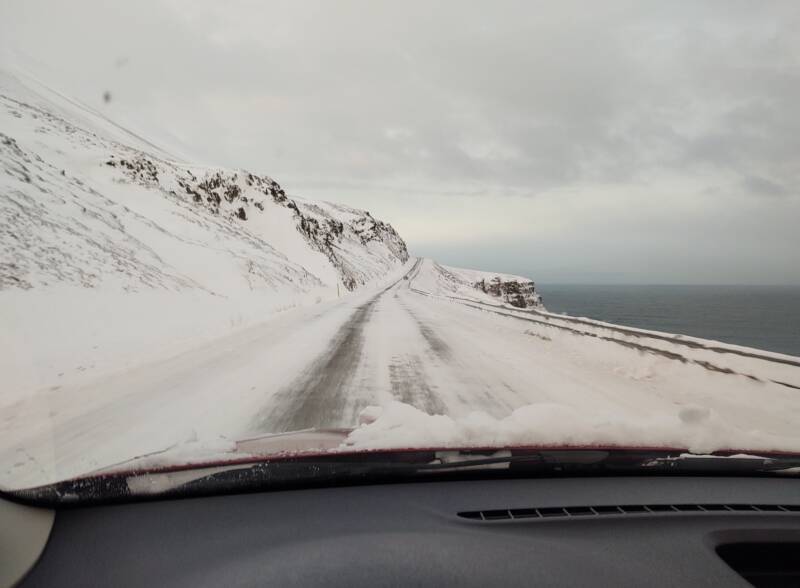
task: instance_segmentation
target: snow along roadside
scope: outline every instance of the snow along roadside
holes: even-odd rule
[[[457,414],[429,414],[398,401],[366,408],[360,417],[363,424],[351,432],[341,450],[438,447],[571,446],[671,447],[703,452],[735,449],[800,452],[800,435],[795,424],[800,421],[800,406],[796,389],[800,387],[798,358],[705,340],[628,328],[536,310],[511,309],[471,293],[467,299],[453,296],[450,284],[440,285],[435,263],[427,259],[411,278],[409,292],[439,308],[438,316],[449,325],[486,324],[480,343],[506,350],[505,355],[528,355],[530,389],[542,388],[547,394],[539,401],[518,406],[508,415],[492,415],[483,410]]]

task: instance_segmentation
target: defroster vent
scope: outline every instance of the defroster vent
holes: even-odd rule
[[[800,505],[748,504],[650,504],[646,505],[618,505],[523,508],[464,511],[457,513],[459,517],[475,520],[489,521],[527,519],[597,517],[612,515],[634,515],[698,513],[754,512],[763,513],[800,513]]]

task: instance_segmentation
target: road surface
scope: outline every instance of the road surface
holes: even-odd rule
[[[368,288],[338,300],[290,312],[186,352],[65,390],[44,391],[5,412],[0,423],[0,480],[12,480],[20,487],[63,479],[170,447],[213,453],[216,440],[231,440],[261,434],[325,427],[354,427],[363,408],[398,400],[427,413],[463,418],[475,411],[496,418],[506,417],[519,407],[547,403],[616,415],[635,423],[659,415],[674,415],[679,407],[693,403],[714,408],[716,418],[758,430],[794,434],[800,413],[798,367],[688,346],[680,341],[648,340],[646,346],[634,335],[595,329],[594,333],[576,333],[579,324],[425,292],[436,264],[418,259],[379,287]],[[766,376],[759,378],[751,373],[757,366]]]
[[[290,431],[310,428],[355,426],[359,412],[368,405],[384,402],[391,397],[431,414],[450,414],[466,409],[482,410],[494,414],[507,414],[526,399],[511,387],[493,366],[502,365],[503,348],[489,350],[492,355],[474,353],[481,341],[465,346],[462,339],[465,335],[471,339],[476,335],[444,327],[429,302],[412,291],[410,287],[420,264],[418,260],[405,276],[359,305],[339,329],[324,352],[313,359],[291,384],[274,394],[253,421],[253,429],[260,431]]]

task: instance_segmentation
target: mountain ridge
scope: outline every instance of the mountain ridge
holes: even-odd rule
[[[7,374],[9,391],[0,402],[15,402],[35,390],[50,389],[162,358],[268,320],[288,310],[313,307],[390,278],[408,262],[405,242],[391,225],[353,207],[287,196],[282,186],[268,176],[243,170],[186,163],[159,149],[150,149],[148,140],[48,88],[0,69],[0,321],[1,371]]]
[[[5,230],[2,242],[5,260],[0,267],[0,288],[45,286],[55,280],[94,287],[111,275],[127,272],[124,288],[198,286],[217,291],[183,271],[179,264],[159,263],[163,258],[148,239],[138,239],[124,225],[142,223],[160,232],[176,214],[191,223],[201,223],[213,231],[244,242],[228,249],[245,249],[230,253],[250,289],[260,280],[267,288],[292,283],[300,288],[339,284],[349,291],[380,277],[409,258],[406,244],[390,224],[374,218],[368,212],[338,205],[290,198],[273,178],[243,170],[185,164],[119,142],[116,137],[103,136],[98,128],[88,129],[63,116],[64,105],[47,109],[47,98],[30,91],[19,99],[7,83],[0,85],[3,131],[0,135],[0,168],[4,173],[4,191],[0,211]],[[334,273],[282,230],[275,230],[275,223],[257,218],[276,216],[294,226],[307,248],[323,257],[332,267]],[[147,192],[156,192],[170,202],[143,210],[137,208]],[[173,237],[184,230],[172,223]],[[114,246],[127,240],[133,247]],[[135,190],[118,190],[123,184]],[[203,257],[202,247],[193,253]],[[40,97],[36,105],[30,96]],[[77,112],[76,120],[87,113]],[[7,74],[0,82],[9,82]]]

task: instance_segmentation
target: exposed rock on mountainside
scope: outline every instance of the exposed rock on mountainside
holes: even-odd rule
[[[431,292],[458,299],[486,302],[496,299],[501,303],[520,308],[533,308],[544,309],[542,298],[535,288],[534,282],[521,276],[491,273],[482,271],[444,266],[434,261],[426,262],[425,266],[430,266],[429,271],[422,273],[415,279],[415,283]],[[436,277],[434,281],[425,275]]]
[[[541,306],[541,298],[535,289],[535,283],[532,281],[504,280],[499,275],[491,279],[481,279],[474,284],[474,287],[492,296],[500,298],[505,302],[511,305],[519,308],[536,307]]]
[[[269,203],[291,210],[298,231],[307,241],[311,248],[325,255],[339,274],[345,288],[352,290],[369,279],[357,266],[342,247],[344,240],[356,241],[366,248],[372,243],[387,250],[399,262],[406,262],[409,256],[404,242],[390,224],[375,219],[367,212],[326,203],[329,210],[324,209],[325,204],[317,204],[287,197],[283,188],[273,178],[235,170],[202,170],[197,174],[187,169],[140,154],[134,160],[117,159],[112,155],[105,165],[118,169],[130,181],[146,187],[159,189],[168,196],[188,201],[212,214],[233,221],[247,221],[257,215],[264,214]],[[331,215],[331,208],[341,214]],[[336,218],[346,214],[344,220]]]
[[[0,71],[0,221],[4,230],[0,233],[0,288],[33,288],[66,285],[94,288],[106,284],[128,291],[196,289],[233,299],[249,292],[279,293],[284,297],[295,293],[326,297],[337,294],[337,283],[350,291],[384,275],[409,259],[405,244],[392,226],[373,218],[368,212],[323,202],[313,203],[300,198],[290,198],[273,178],[241,170],[204,167],[175,162],[154,146],[96,112],[45,88],[36,87]]]

